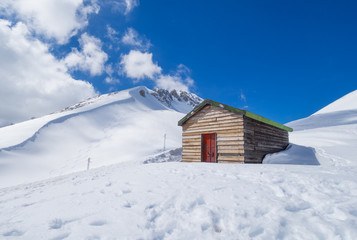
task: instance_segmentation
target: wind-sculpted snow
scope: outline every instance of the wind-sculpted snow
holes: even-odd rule
[[[289,144],[285,151],[280,152],[271,154],[268,154],[264,159],[264,164],[286,164],[307,165],[321,165],[316,157],[316,153],[314,149],[315,148],[293,144]]]
[[[296,131],[303,130],[318,128],[336,126],[344,125],[357,124],[357,110],[347,110],[343,111],[339,111],[326,113],[316,114],[310,116],[306,118],[297,120],[289,123],[286,125],[293,128],[295,132]]]

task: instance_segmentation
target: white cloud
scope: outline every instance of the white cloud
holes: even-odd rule
[[[101,49],[102,45],[100,39],[98,39],[85,33],[83,33],[79,41],[81,47],[81,51],[78,51],[78,49],[73,48],[71,53],[68,54],[63,61],[66,65],[69,68],[77,70],[87,71],[93,76],[102,74],[104,70],[104,65],[108,58],[108,55]]]
[[[105,83],[110,84],[116,84],[120,83],[120,80],[114,77],[113,76],[114,72],[113,68],[111,64],[109,64],[105,67],[105,71],[108,76],[104,79]]]
[[[89,14],[98,13],[99,7],[95,0],[27,0],[1,0],[0,7],[0,13],[6,16],[11,17],[15,16],[15,18],[25,23],[31,31],[41,35],[48,39],[54,39],[61,44],[67,43],[68,39],[76,34],[78,30],[83,28],[88,24],[87,17]]]
[[[181,90],[188,91],[188,87],[183,81],[180,77],[176,76],[168,75],[162,75],[157,79],[155,80],[156,86],[159,88],[161,88],[169,90]]]
[[[153,63],[152,58],[152,53],[148,53],[142,52],[136,50],[132,50],[127,54],[122,56],[121,65],[123,66],[123,70],[127,77],[138,80],[146,78],[153,79],[154,79],[155,75],[160,74],[162,70],[156,63]]]
[[[144,51],[148,50],[150,48],[151,44],[147,39],[143,38],[140,37],[137,31],[132,28],[128,28],[125,34],[122,39],[122,42],[125,44],[130,45]]]
[[[240,97],[243,102],[246,102],[246,97],[241,89]]]
[[[127,14],[135,7],[139,5],[139,1],[137,0],[125,0],[126,7],[125,14]]]
[[[190,77],[191,73],[191,70],[186,66],[182,64],[180,64],[177,68],[176,72],[174,74],[170,75],[161,75],[159,78],[155,79],[156,86],[159,88],[163,88],[169,90],[181,90],[188,91],[190,87],[194,85],[194,80]]]
[[[128,55],[123,55],[121,63],[123,70],[127,77],[134,79],[134,82],[146,78],[148,78],[154,81],[157,87],[170,90],[176,89],[177,90],[183,90],[188,91],[189,87],[194,86],[194,80],[190,76],[191,72],[189,68],[182,64],[178,65],[176,72],[173,74],[166,75],[161,73],[162,71],[161,67],[152,61],[152,53],[146,53],[135,50],[131,50]]]
[[[34,116],[40,116],[58,110],[94,95],[95,93],[92,85],[86,82],[73,79],[67,72],[67,67],[50,53],[47,46],[40,41],[31,38],[27,27],[22,22],[12,26],[10,21],[0,20],[0,120],[0,126],[13,122],[17,122],[22,121]]]
[[[107,25],[107,36],[110,40],[114,42],[119,41],[119,38],[117,37],[119,33],[113,28],[109,25]]]
[[[109,76],[107,76],[104,81],[106,82],[104,83],[111,84],[119,84],[120,82],[120,80],[116,78]]]

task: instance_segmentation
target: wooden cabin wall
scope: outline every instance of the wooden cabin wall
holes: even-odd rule
[[[287,147],[289,143],[288,132],[284,130],[278,128],[255,120],[244,116],[244,142],[245,163],[262,163],[263,158],[266,154],[271,153],[277,152],[283,150]]]
[[[217,133],[217,161],[221,163],[225,162],[240,163],[244,163],[244,141],[243,120],[243,116],[215,106],[207,105],[184,123],[182,126],[183,131],[182,140],[183,151],[182,156],[182,161],[187,162],[201,162],[201,135],[208,133]]]

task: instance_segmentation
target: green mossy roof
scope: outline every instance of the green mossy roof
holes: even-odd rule
[[[209,99],[205,99],[202,103],[197,106],[183,118],[178,122],[178,125],[181,126],[191,117],[196,113],[201,110],[204,106],[209,105],[220,107],[234,113],[241,114],[245,116],[270,125],[284,130],[292,133],[293,129],[291,128],[273,121],[258,115],[245,110],[243,110],[226,105]]]

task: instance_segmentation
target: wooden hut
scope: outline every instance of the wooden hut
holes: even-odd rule
[[[285,149],[289,143],[288,133],[293,129],[255,114],[248,111],[239,109],[207,99],[206,99],[178,122],[178,126],[182,126],[182,145],[183,149],[182,156],[182,161],[187,162],[207,162],[230,163],[262,163],[263,159],[266,154],[280,151]]]

